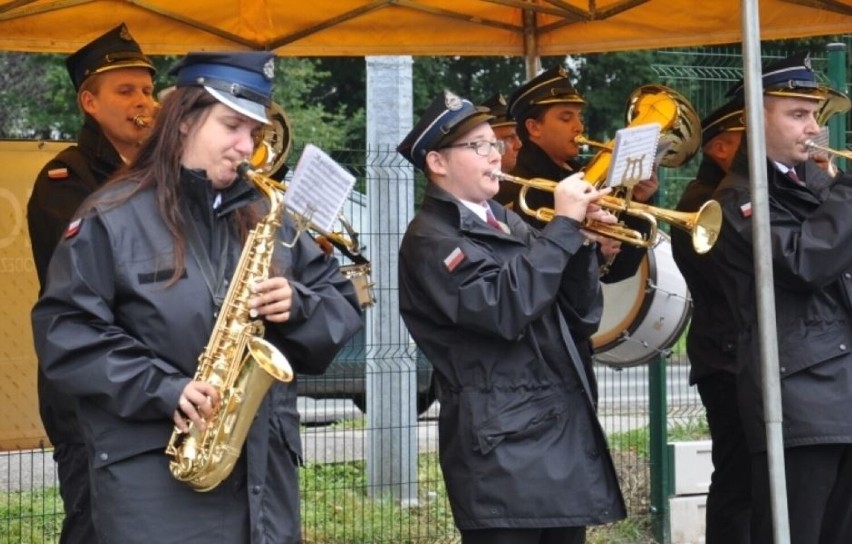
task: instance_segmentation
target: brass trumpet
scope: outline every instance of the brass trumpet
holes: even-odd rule
[[[154,121],[154,117],[148,115],[138,114],[132,118],[133,123],[139,128],[148,128],[153,126]]]
[[[842,158],[852,160],[852,150],[838,150],[828,147],[817,144],[814,140],[809,139],[804,142],[807,148],[812,151],[819,151]]]
[[[714,200],[709,200],[696,212],[682,212],[660,208],[608,195],[604,195],[597,203],[602,208],[644,219],[651,225],[651,231],[647,237],[638,231],[624,227],[623,224],[606,224],[589,220],[584,223],[583,228],[600,235],[644,248],[651,248],[656,241],[658,219],[690,233],[694,250],[699,254],[704,254],[712,248],[720,232],[722,221],[722,212],[719,203]],[[541,221],[548,222],[555,216],[555,210],[551,208],[530,209],[526,202],[526,194],[529,189],[536,189],[553,193],[558,182],[539,178],[527,179],[514,176],[495,170],[491,175],[497,179],[507,181],[521,185],[518,200],[521,211],[536,218]]]
[[[612,152],[615,146],[611,143],[605,143],[591,140],[586,137],[582,135],[579,135],[574,138],[574,142],[579,145],[585,145],[589,147],[596,148],[605,151]]]

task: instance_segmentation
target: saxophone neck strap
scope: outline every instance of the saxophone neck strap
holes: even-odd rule
[[[227,222],[223,220],[219,226],[225,229],[224,236],[217,236],[217,227],[215,219],[211,231],[211,240],[209,253],[196,223],[185,202],[181,201],[181,205],[184,209],[184,217],[188,218],[186,232],[186,237],[190,252],[196,261],[214,302],[216,308],[220,308],[224,301],[229,287],[224,280],[230,259],[228,250],[231,237],[227,231]],[[214,265],[213,255],[216,256]]]

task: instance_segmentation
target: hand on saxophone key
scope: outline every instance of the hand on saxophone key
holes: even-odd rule
[[[271,322],[280,323],[289,321],[293,292],[288,279],[281,277],[275,277],[257,282],[252,285],[252,292],[256,295],[249,299],[250,314],[252,318],[261,317]]]
[[[206,420],[213,416],[219,404],[219,395],[217,389],[209,383],[201,381],[190,381],[184,388],[173,416],[173,421],[180,431],[186,433],[189,429],[188,422],[192,424],[202,431],[206,429]]]
[[[558,183],[554,190],[554,206],[556,215],[566,216],[582,223],[588,212],[598,209],[593,203],[611,191],[609,188],[598,190],[584,180],[582,171],[565,178]]]

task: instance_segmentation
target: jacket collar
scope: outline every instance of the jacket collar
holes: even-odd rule
[[[705,155],[700,164],[695,178],[716,187],[725,176],[726,172],[715,160]]]
[[[116,150],[106,137],[101,127],[94,118],[87,114],[84,117],[84,122],[78,135],[77,146],[86,158],[89,167],[98,180],[104,181],[123,165],[123,161]]]
[[[184,194],[188,197],[190,206],[205,210],[209,213],[213,213],[214,208],[216,217],[221,217],[239,208],[250,204],[260,199],[261,195],[254,187],[244,180],[238,179],[222,192],[214,190],[211,182],[207,177],[205,172],[201,170],[191,170],[181,167],[181,183]]]
[[[422,208],[445,218],[451,223],[462,230],[493,235],[498,232],[485,223],[470,209],[451,194],[434,183],[429,182],[424,193]],[[488,203],[499,222],[507,223],[506,211],[490,199]]]
[[[523,173],[528,174],[534,172],[536,173],[535,177],[540,177],[557,181],[580,170],[581,166],[578,160],[572,160],[561,165],[554,162],[546,153],[543,149],[533,142],[524,142],[518,154],[516,166],[513,172]]]
[[[802,165],[798,166],[795,170],[804,172],[804,185],[798,185],[789,180],[786,175],[781,173],[773,161],[767,158],[766,162],[767,168],[767,185],[770,195],[788,194],[807,201],[820,201],[825,198],[825,191],[831,183],[830,178],[815,164],[813,160],[809,159]],[[735,179],[741,179],[740,183],[748,183],[750,176],[748,158],[748,148],[746,139],[743,139],[731,165],[731,173],[736,174]]]

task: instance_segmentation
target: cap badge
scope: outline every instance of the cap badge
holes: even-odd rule
[[[812,70],[812,64],[810,54],[807,54],[804,59],[803,62],[804,66],[809,70]]]
[[[506,100],[504,96],[501,94],[499,94],[497,98],[497,100],[498,104],[502,106],[506,106],[508,105]]]
[[[269,58],[263,66],[262,71],[264,76],[267,80],[272,81],[274,76],[274,63],[273,58]]]
[[[124,40],[127,41],[133,41],[133,38],[130,33],[127,27],[123,25],[119,33],[119,37]]]
[[[563,78],[567,78],[568,76],[567,70],[562,66],[558,66],[558,68],[557,72],[558,76]]]
[[[450,111],[457,111],[461,110],[463,106],[462,99],[458,96],[451,92],[446,91],[445,96],[445,107]]]

